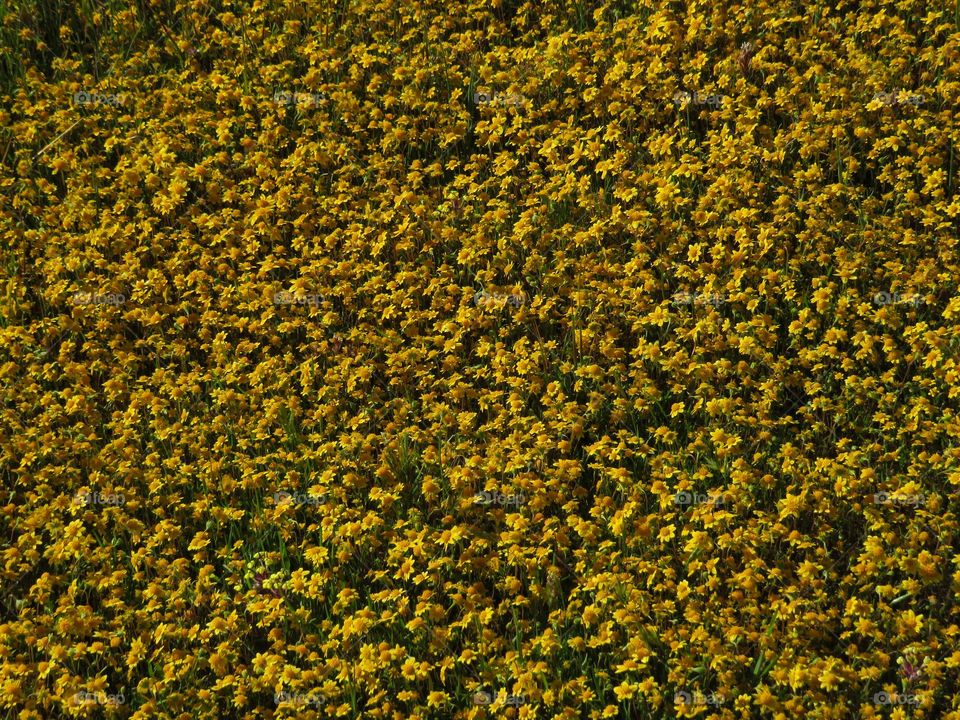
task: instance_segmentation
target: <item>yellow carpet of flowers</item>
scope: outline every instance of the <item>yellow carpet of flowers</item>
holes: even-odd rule
[[[0,718],[245,719],[960,718],[960,198],[960,3],[761,0],[757,3],[541,0],[18,0],[0,5],[0,395]]]

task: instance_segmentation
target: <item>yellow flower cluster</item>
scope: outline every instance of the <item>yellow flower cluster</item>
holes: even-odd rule
[[[749,5],[611,0],[353,0],[160,0],[65,3],[41,0],[0,9],[0,279],[4,284],[0,314],[0,717],[169,719],[366,718],[373,720],[748,718],[960,718],[960,105],[960,12],[950,4],[762,0]]]

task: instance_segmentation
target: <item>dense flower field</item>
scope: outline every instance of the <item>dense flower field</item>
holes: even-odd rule
[[[960,3],[763,0],[759,3],[541,0],[18,0],[0,5],[0,379],[0,718],[369,718],[373,719],[960,718],[960,198]]]

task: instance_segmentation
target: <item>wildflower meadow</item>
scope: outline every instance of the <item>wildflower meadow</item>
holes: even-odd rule
[[[960,718],[960,2],[867,0],[722,2],[627,0],[3,0],[0,16],[0,719],[473,720]]]

